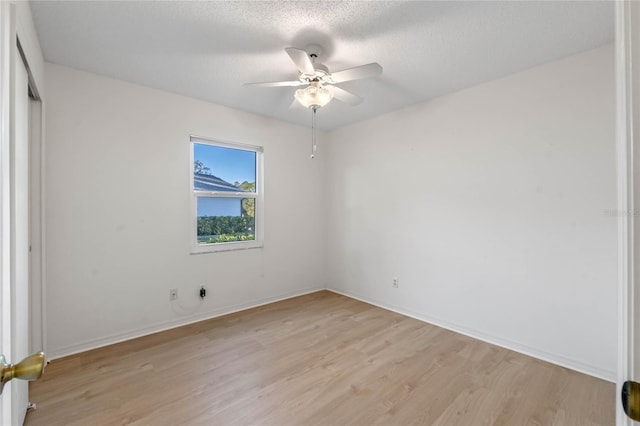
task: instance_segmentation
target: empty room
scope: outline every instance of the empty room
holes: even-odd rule
[[[4,1],[0,2],[0,188],[1,366],[0,425],[614,425],[633,425],[640,420],[640,302],[634,273],[640,236],[635,230],[640,117],[633,107],[640,99],[640,5],[633,2],[533,1]]]

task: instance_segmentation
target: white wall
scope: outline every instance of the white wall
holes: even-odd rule
[[[616,207],[615,160],[614,47],[606,46],[331,132],[328,167],[328,282],[330,288],[467,334],[611,380],[616,376],[616,218],[603,213]],[[399,277],[399,289],[392,289],[393,276]]]
[[[322,156],[312,161],[307,157],[311,130],[220,106],[47,63],[45,71],[47,88],[46,246],[48,347],[52,358],[240,308],[314,290],[324,287],[324,203],[320,189],[324,175]],[[265,243],[262,249],[190,255],[190,147],[189,134],[264,146],[265,192]],[[204,302],[199,302],[197,289],[203,283],[210,291]],[[169,300],[169,288],[178,288],[180,298],[174,307]]]

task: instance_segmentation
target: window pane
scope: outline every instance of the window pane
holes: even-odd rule
[[[194,143],[194,189],[201,191],[248,192],[256,192],[256,152]]]
[[[199,244],[211,244],[240,241],[255,241],[255,199],[230,198],[214,197],[197,197],[197,236]]]

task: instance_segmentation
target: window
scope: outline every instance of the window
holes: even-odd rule
[[[193,253],[261,247],[262,243],[262,148],[258,147],[225,142],[212,141],[191,136],[192,154],[192,196],[194,224],[193,229]]]

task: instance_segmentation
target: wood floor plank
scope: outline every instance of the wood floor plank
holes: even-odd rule
[[[25,425],[319,425],[605,425],[614,424],[615,392],[613,384],[501,348],[333,293],[322,291],[52,361],[41,380],[30,384],[31,399],[39,408],[28,413]]]

